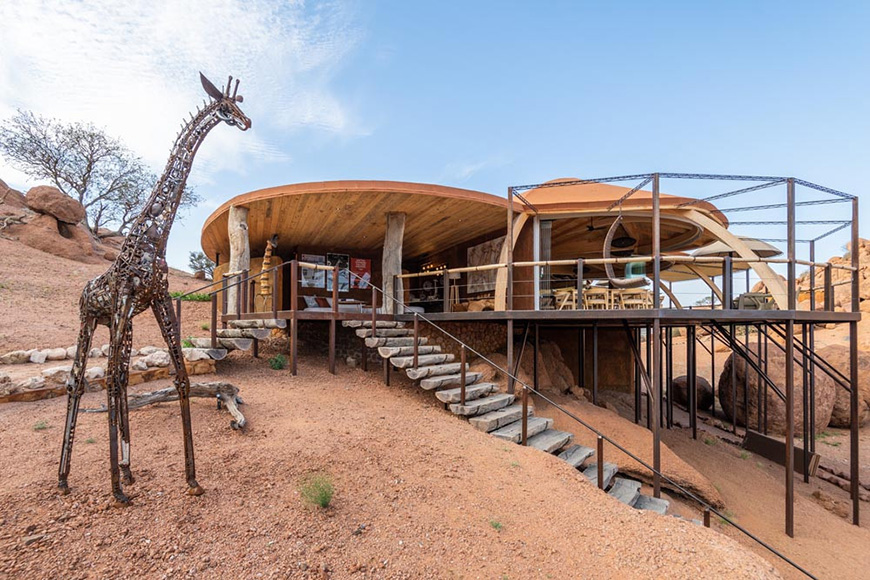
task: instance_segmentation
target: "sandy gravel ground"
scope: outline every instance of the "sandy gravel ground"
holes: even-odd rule
[[[135,502],[127,509],[109,508],[105,415],[84,414],[80,421],[68,496],[59,496],[54,488],[65,404],[63,399],[0,406],[0,576],[7,578],[180,578],[184,577],[299,578],[616,578],[777,577],[773,566],[719,533],[670,518],[633,510],[604,495],[561,461],[536,451],[495,440],[440,409],[425,392],[385,385],[358,370],[344,369],[337,378],[325,372],[325,360],[304,361],[298,378],[242,356],[221,364],[220,376],[241,386],[250,425],[243,434],[229,430],[229,417],[204,399],[192,402],[199,480],[208,492],[197,499],[184,495],[182,445],[177,405],[165,404],[132,412],[134,485],[127,487]],[[300,480],[312,472],[329,473],[337,491],[328,510],[305,507],[298,494]],[[86,395],[86,406],[97,406],[105,396],[99,393]],[[46,429],[33,429],[42,420]]]

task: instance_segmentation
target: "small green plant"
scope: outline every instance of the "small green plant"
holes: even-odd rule
[[[516,461],[512,461],[514,462],[511,462],[510,467],[514,468],[518,468],[520,467],[520,463]]]
[[[502,530],[503,526],[499,521],[495,520],[490,520],[489,523],[492,528],[499,532]]]
[[[49,426],[47,422],[43,420],[41,420],[36,422],[33,426],[33,430],[35,431],[39,431],[43,430],[48,429]]]
[[[302,483],[299,491],[302,498],[307,504],[323,508],[327,508],[330,504],[334,494],[334,488],[331,477],[327,474],[323,473],[316,473],[307,477]]]
[[[739,456],[741,459],[745,460],[751,457],[751,454],[748,452],[744,450],[743,452],[742,450]]]
[[[733,512],[729,510],[724,510],[723,515],[730,521],[736,523],[738,521],[736,516]],[[719,517],[718,519],[721,525],[727,525],[728,521],[721,517]]]
[[[288,362],[286,357],[282,354],[277,354],[269,359],[268,362],[269,366],[274,370],[280,370],[285,368]]]
[[[824,431],[823,431],[816,434],[815,439],[818,441],[823,440],[827,438],[832,436],[832,434],[828,432]]]
[[[182,344],[183,348],[194,348],[194,345],[190,337],[187,338],[182,340]]]
[[[186,294],[180,291],[176,291],[169,294],[174,298],[179,298],[183,301],[206,302],[211,301],[211,294],[205,293],[198,293]]]
[[[210,330],[210,326],[209,323],[204,323],[200,325],[201,330],[206,331]]]
[[[85,443],[90,444],[94,444],[96,443],[96,439],[94,437],[90,437],[85,440]]]
[[[717,444],[717,440],[714,438],[709,437],[705,437],[703,441],[705,445],[711,446],[715,446]]]
[[[822,443],[833,447],[837,447],[841,446],[841,442],[839,441],[822,441]]]

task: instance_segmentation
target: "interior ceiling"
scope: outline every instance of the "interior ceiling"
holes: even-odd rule
[[[262,255],[268,238],[275,234],[279,235],[277,255],[286,256],[298,247],[317,248],[339,252],[378,253],[383,246],[387,212],[406,213],[403,253],[406,259],[414,259],[499,230],[504,231],[506,224],[506,204],[503,199],[476,192],[431,186],[423,191],[383,191],[373,187],[368,189],[344,187],[331,191],[306,191],[271,195],[252,193],[237,197],[231,203],[249,207],[248,228],[252,256]],[[227,234],[228,202],[212,215],[203,228],[202,247],[213,260],[217,252],[228,257],[229,247]],[[440,195],[438,190],[444,190],[448,194]]]

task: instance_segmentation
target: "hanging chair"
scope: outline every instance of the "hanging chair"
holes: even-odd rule
[[[610,284],[617,288],[625,289],[630,288],[637,288],[648,285],[648,283],[645,277],[620,278],[616,277],[612,263],[608,262],[605,265],[605,270]],[[620,213],[609,229],[604,242],[603,253],[604,259],[610,259],[612,256],[612,245],[615,234],[619,226],[622,224],[623,218]]]

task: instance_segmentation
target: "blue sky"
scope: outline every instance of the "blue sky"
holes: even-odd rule
[[[97,1],[86,12],[61,2],[23,2],[21,7],[0,7],[0,19],[14,18],[23,30],[0,50],[0,116],[20,106],[66,119],[91,119],[121,137],[157,169],[161,168],[183,113],[199,102],[198,69],[221,81],[226,74],[238,75],[255,130],[243,135],[221,126],[205,145],[191,182],[209,201],[190,214],[170,238],[169,263],[184,268],[188,250],[197,249],[200,226],[214,207],[240,192],[286,183],[338,179],[391,179],[447,184],[504,195],[507,186],[568,176],[583,177],[664,171],[790,175],[862,195],[862,170],[870,152],[868,2],[354,2],[349,3],[199,2],[181,8],[134,2],[123,14]],[[78,33],[73,47],[60,41],[42,47],[27,34],[28,26],[62,39],[84,27],[96,29],[93,47]],[[833,219],[848,216],[845,207],[821,206],[804,210],[800,218]],[[0,177],[20,188],[28,185],[20,174],[0,164]],[[69,90],[68,68],[84,74],[82,90]],[[845,236],[819,247],[822,258],[841,249]],[[101,104],[95,95],[122,82],[127,90],[109,89],[113,102]],[[169,53],[157,46],[181,35],[186,40]],[[169,101],[156,107],[149,92],[160,90]],[[130,101],[141,120],[130,121],[126,101]],[[862,222],[870,224],[870,204],[864,204]]]

